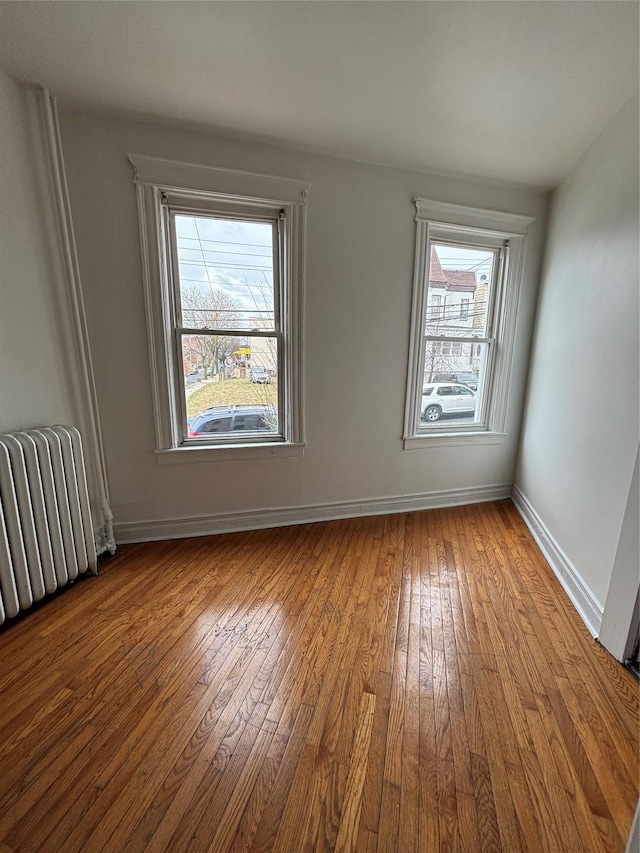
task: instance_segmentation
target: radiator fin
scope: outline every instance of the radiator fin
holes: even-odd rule
[[[82,446],[79,432],[73,427],[53,426],[0,436],[0,624],[86,572],[97,574],[97,560],[93,535]]]

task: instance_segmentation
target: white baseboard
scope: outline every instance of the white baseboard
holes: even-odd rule
[[[528,499],[518,487],[513,485],[512,500],[561,584],[592,635],[598,638],[603,615],[603,607],[597,600],[574,566],[558,544]]]
[[[226,532],[234,532],[356,517],[416,511],[505,499],[511,496],[512,484],[498,484],[486,486],[363,500],[319,504],[296,507],[281,507],[150,521],[115,523],[116,541],[120,544],[209,535]]]

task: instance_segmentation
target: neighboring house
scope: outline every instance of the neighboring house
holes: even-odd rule
[[[273,373],[277,372],[277,358],[276,339],[273,337],[256,336],[249,337],[250,359],[251,366],[262,367]],[[257,331],[261,330],[270,331],[273,327],[273,321],[267,318],[252,316],[250,319],[250,328]]]
[[[432,246],[431,250],[427,318],[433,331],[445,335],[471,334],[475,325],[476,307],[477,274],[473,271],[454,269],[444,269],[439,258],[436,248]],[[430,381],[436,372],[474,371],[474,348],[472,344],[464,344],[460,342],[434,342],[425,362],[425,380]],[[482,294],[486,297],[486,283]]]

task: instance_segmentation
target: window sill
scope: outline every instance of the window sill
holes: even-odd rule
[[[305,444],[301,443],[267,443],[263,444],[196,447],[181,447],[155,451],[158,465],[183,464],[233,460],[246,460],[279,457],[300,457],[304,455]]]
[[[478,445],[496,445],[504,442],[507,434],[502,432],[488,431],[472,432],[440,433],[410,436],[403,438],[403,445],[405,450],[447,446]]]

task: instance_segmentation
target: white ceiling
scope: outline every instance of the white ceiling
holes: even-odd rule
[[[62,104],[111,111],[131,111],[172,121],[196,123],[308,150],[401,167],[452,172],[551,188],[560,180],[638,86],[638,3],[621,0],[498,0],[382,2],[236,0],[105,2],[101,0],[12,2],[0,1],[0,63],[12,76],[48,87]]]

